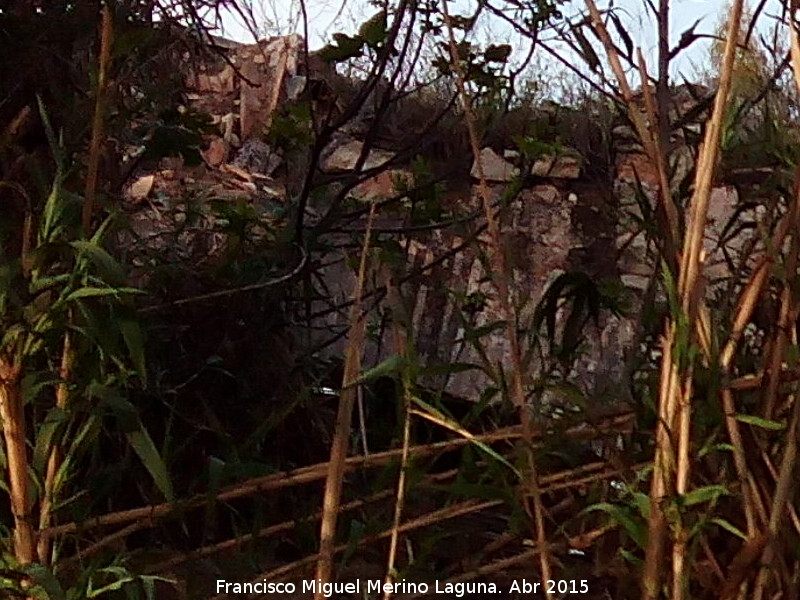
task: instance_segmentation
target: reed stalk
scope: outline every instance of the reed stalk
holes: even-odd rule
[[[320,543],[319,558],[317,562],[316,578],[324,582],[331,581],[335,551],[336,526],[340,509],[343,478],[350,440],[352,416],[357,397],[356,386],[360,372],[366,326],[366,316],[363,311],[362,302],[366,281],[372,227],[376,211],[376,205],[373,201],[370,208],[362,249],[353,302],[350,313],[350,332],[345,352],[343,381],[326,479],[320,533]],[[323,600],[323,590],[318,588],[315,592],[315,600]]]
[[[489,250],[492,266],[491,280],[496,290],[510,350],[512,373],[511,399],[518,412],[522,431],[527,471],[523,485],[523,501],[527,507],[529,497],[533,502],[532,514],[534,521],[534,532],[539,550],[539,562],[541,578],[544,582],[553,579],[552,563],[545,526],[545,509],[543,504],[538,472],[532,444],[533,434],[531,419],[531,410],[526,399],[521,348],[516,325],[517,317],[511,298],[510,274],[507,268],[498,217],[493,206],[481,159],[480,144],[476,127],[477,120],[466,84],[466,78],[459,56],[452,23],[446,0],[442,0],[441,6],[448,37],[450,57],[450,65],[453,70],[458,93],[462,105],[472,153],[478,169],[478,192],[484,212],[489,236]],[[547,600],[553,596],[545,585]]]

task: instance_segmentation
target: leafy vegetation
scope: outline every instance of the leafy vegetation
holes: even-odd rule
[[[798,210],[796,81],[800,75],[797,23],[776,18],[772,37],[754,35],[764,6],[749,14],[734,0],[712,49],[704,85],[674,85],[671,64],[703,38],[696,23],[669,46],[670,2],[651,7],[660,42],[651,78],[623,12],[588,0],[576,13],[559,1],[477,2],[469,15],[440,2],[381,2],[353,33],[340,32],[308,61],[306,88],[281,100],[256,141],[280,159],[273,178],[249,175],[236,196],[219,192],[206,153],[210,141],[233,143],[217,121],[192,105],[182,73],[213,63],[236,66],[209,37],[218,3],[37,3],[20,0],[0,9],[0,82],[16,82],[0,90],[0,459],[0,590],[11,598],[211,597],[214,579],[265,581],[342,578],[510,581],[534,567],[538,580],[585,579],[594,598],[788,598],[797,596],[797,361]],[[564,241],[543,230],[560,208],[539,207],[549,190],[569,201],[570,251],[555,272],[547,255],[527,252],[536,234],[553,255]],[[579,95],[554,101],[550,71],[531,79],[529,67],[543,56],[563,64]],[[131,180],[154,171],[181,171],[174,189],[129,200]],[[359,142],[354,169],[325,168],[342,140]],[[548,186],[560,156],[580,164],[583,180]],[[499,156],[511,149],[505,183],[491,183],[484,148]],[[650,273],[634,285],[619,272],[627,251]],[[715,206],[711,188],[721,181],[736,188],[730,210]],[[610,173],[631,156],[641,158],[624,186]],[[501,26],[518,40],[481,37],[481,28]],[[377,197],[363,191],[384,176],[392,184]],[[597,354],[620,345],[617,366]],[[613,327],[630,329],[630,337],[606,339]],[[157,224],[141,235],[143,213]]]

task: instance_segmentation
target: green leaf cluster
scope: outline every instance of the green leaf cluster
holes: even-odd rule
[[[334,43],[329,44],[318,51],[317,55],[327,63],[339,63],[362,56],[366,48],[377,52],[382,49],[388,37],[387,20],[387,14],[386,10],[381,10],[362,24],[357,34],[351,36],[340,32],[333,34]]]

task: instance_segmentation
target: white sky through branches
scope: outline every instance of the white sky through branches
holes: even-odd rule
[[[338,31],[353,33],[363,21],[376,11],[366,0],[306,0],[309,28],[310,49],[318,49],[331,39],[331,34]],[[670,44],[675,46],[683,33],[699,20],[695,33],[713,35],[719,26],[721,13],[729,4],[729,0],[671,0]],[[613,5],[618,11],[623,22],[631,27],[628,32],[635,44],[642,45],[651,75],[655,73],[656,24],[646,8],[644,0],[596,0],[601,9]],[[283,34],[294,32],[303,33],[298,0],[245,0],[252,8],[259,36]],[[673,64],[673,77],[680,74],[692,80],[709,69],[709,38],[695,42],[689,50],[682,53]],[[514,35],[510,27],[493,18],[485,22],[477,37],[497,42],[503,41],[519,47],[519,37]],[[254,39],[239,18],[228,15],[224,20],[223,36],[249,43]],[[759,30],[763,35],[770,31],[780,13],[780,0],[768,0],[766,9],[759,20]],[[575,15],[586,9],[583,0],[572,0],[563,4],[562,11],[568,15]],[[456,0],[451,3],[453,13],[468,14],[475,0]],[[493,5],[503,7],[504,0],[494,0]],[[752,10],[758,2],[752,0],[746,3]],[[552,33],[544,37],[554,38],[557,34]],[[657,5],[659,0],[652,0]]]

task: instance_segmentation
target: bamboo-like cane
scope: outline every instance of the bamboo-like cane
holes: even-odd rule
[[[532,441],[533,437],[530,410],[525,397],[522,364],[522,355],[509,283],[510,275],[506,264],[499,224],[491,199],[482,163],[476,124],[476,119],[466,85],[466,78],[460,60],[452,24],[447,5],[447,0],[442,0],[442,11],[448,35],[450,60],[463,110],[473,157],[476,162],[479,182],[478,191],[484,211],[489,235],[489,251],[491,256],[493,271],[491,279],[497,292],[509,345],[513,372],[512,376],[511,399],[517,409],[523,434],[527,470],[526,479],[523,483],[523,498],[526,503],[532,498],[535,536],[539,549],[539,562],[542,581],[552,580],[552,562],[545,529],[545,513]],[[552,597],[552,593],[547,589],[545,593],[548,600]]]

